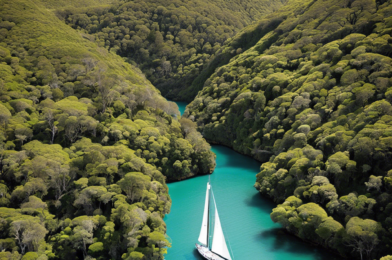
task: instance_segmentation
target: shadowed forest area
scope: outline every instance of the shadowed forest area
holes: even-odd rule
[[[201,0],[195,1],[163,0],[135,1],[119,1],[118,4],[107,7],[80,9],[67,9],[58,11],[58,15],[63,18],[65,22],[74,28],[93,35],[93,40],[103,47],[107,48],[123,57],[126,57],[128,62],[137,64],[145,74],[152,84],[162,91],[163,96],[173,100],[184,100],[191,101],[199,89],[189,87],[202,70],[208,65],[216,53],[229,38],[234,36],[237,32],[263,15],[275,11],[288,1],[284,0],[274,1],[265,0],[245,1],[219,1]]]

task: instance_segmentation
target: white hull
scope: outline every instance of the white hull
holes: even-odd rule
[[[196,248],[203,257],[208,260],[228,260],[224,258],[212,252],[211,250],[204,246],[197,244],[196,243]]]

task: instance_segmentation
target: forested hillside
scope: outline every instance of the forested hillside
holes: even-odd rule
[[[170,211],[171,202],[165,180],[178,180],[198,174],[211,173],[215,166],[215,160],[209,146],[188,120],[180,119],[177,105],[164,99],[139,70],[127,63],[120,57],[90,40],[90,36],[76,31],[57,18],[48,8],[51,2],[45,1],[45,7],[39,0],[0,0],[0,201],[0,259],[26,260],[61,259],[162,259],[169,244],[165,236],[166,226],[161,217]]]
[[[193,1],[167,0],[136,0],[134,1],[119,1],[109,7],[98,7],[83,9],[67,9],[57,11],[58,15],[74,28],[81,30],[94,36],[92,40],[118,54],[137,64],[156,87],[162,91],[163,96],[178,100],[192,100],[199,89],[193,87],[189,88],[195,79],[208,64],[216,51],[223,45],[225,41],[236,34],[239,30],[264,14],[270,13],[276,10],[284,4],[286,0],[271,1],[267,0],[245,1],[230,1],[222,0],[218,1],[204,0]]]
[[[278,204],[271,214],[271,218],[302,239],[325,247],[350,259],[391,259],[392,245],[392,0],[217,0],[182,1],[178,0],[11,0],[0,0],[0,259],[25,260],[64,259],[123,259],[127,260],[162,259],[170,244],[166,237],[166,226],[162,219],[170,210],[171,203],[166,182],[211,173],[215,166],[215,158],[204,138],[211,142],[226,145],[263,163],[254,187]],[[193,100],[182,119],[175,103],[167,101],[153,85],[159,88],[165,97],[178,100]]]
[[[196,122],[204,137],[211,142],[227,145],[242,153],[253,157],[263,162],[255,186],[262,194],[269,197],[279,204],[271,214],[272,221],[281,223],[287,230],[303,239],[334,250],[349,258],[366,259],[376,259],[391,253],[392,239],[392,191],[391,187],[392,173],[391,135],[392,127],[392,2],[387,0],[318,0],[298,1],[292,0],[279,11],[265,17],[260,22],[247,28],[227,42],[217,53],[209,70],[214,72],[211,77],[200,78],[203,89],[188,107],[185,116]],[[236,49],[246,46],[242,54]],[[207,70],[199,75],[209,75]]]

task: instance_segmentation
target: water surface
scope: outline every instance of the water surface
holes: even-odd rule
[[[217,156],[217,167],[211,176],[211,182],[218,210],[225,236],[232,250],[235,260],[251,260],[255,259],[272,260],[327,260],[334,259],[324,250],[309,245],[283,231],[280,225],[272,222],[269,215],[275,205],[270,201],[262,197],[253,186],[255,179],[255,175],[259,172],[260,163],[248,157],[239,154],[228,148],[221,146],[212,146],[212,150]],[[209,176],[201,176],[183,181],[169,184],[169,193],[172,199],[172,206],[170,214],[166,215],[165,220],[167,224],[167,234],[171,238],[172,248],[168,248],[168,253],[164,259],[169,260],[199,260],[203,259],[193,247],[198,238],[201,226],[206,186]]]
[[[181,114],[182,116],[185,111],[186,107],[188,103],[186,102],[179,101],[175,103],[178,105],[178,106]]]

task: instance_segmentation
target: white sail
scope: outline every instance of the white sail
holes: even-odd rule
[[[201,229],[200,234],[198,240],[200,243],[206,246],[208,246],[208,227],[209,209],[209,193],[210,187],[209,183],[207,183],[207,187],[205,203],[203,216],[203,220]]]
[[[212,246],[211,251],[229,260],[231,260],[231,257],[227,247],[223,232],[220,221],[215,201],[215,199],[214,198],[215,212],[215,217],[214,230],[212,242]]]

